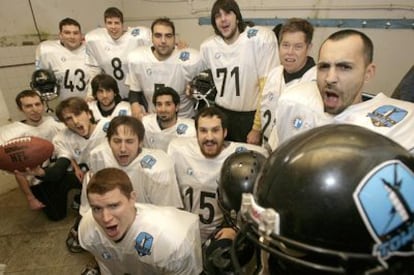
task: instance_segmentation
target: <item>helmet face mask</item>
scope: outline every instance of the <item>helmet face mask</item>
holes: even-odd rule
[[[39,92],[40,95],[43,100],[48,101],[49,101],[55,98],[59,95],[58,84],[55,76],[53,72],[49,70],[41,69],[37,69],[39,70],[34,71],[32,75],[32,79],[30,84],[31,88]]]
[[[192,80],[190,84],[192,92],[192,97],[197,100],[197,105],[196,103],[195,109],[200,109],[200,104],[208,107],[214,103],[217,92],[212,75],[211,70],[206,70],[201,72]]]
[[[270,254],[270,269],[289,274],[394,274],[395,270],[399,272],[412,271],[413,263],[409,268],[405,263],[407,258],[414,262],[414,189],[414,157],[399,145],[385,137],[358,126],[344,125],[327,125],[307,132],[291,139],[276,150],[269,158],[255,186],[254,195],[245,195],[242,202],[241,215],[245,223],[239,234],[244,235]]]

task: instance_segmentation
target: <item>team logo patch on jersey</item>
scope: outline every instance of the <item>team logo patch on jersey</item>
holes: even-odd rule
[[[413,245],[414,241],[414,173],[401,162],[396,160],[392,160],[384,163],[374,168],[362,181],[358,186],[353,195],[356,205],[365,225],[376,243],[373,247],[373,253],[380,260],[386,259],[394,254],[403,255],[414,255]]]
[[[103,131],[106,132],[107,132],[107,131],[109,127],[110,122],[108,121],[109,122],[105,122],[102,128]]]
[[[189,59],[190,55],[190,53],[188,51],[184,51],[180,53],[179,59],[183,61],[187,61]]]
[[[75,148],[74,151],[75,155],[80,156],[82,151],[78,148]]]
[[[127,116],[127,110],[123,109],[121,109],[120,111],[119,109],[118,116]]]
[[[215,57],[214,55],[215,59],[220,59],[221,57],[221,53],[215,53]]]
[[[149,69],[146,69],[146,73],[149,77],[150,76],[152,75],[152,71],[151,68],[147,68]]]
[[[135,241],[135,248],[138,253],[139,256],[144,256],[151,255],[152,246],[153,242],[153,236],[145,232],[140,232],[136,238]]]
[[[185,134],[188,128],[188,125],[180,123],[177,127],[176,130],[177,134],[180,135]]]
[[[237,153],[245,152],[249,150],[245,147],[241,146],[240,146],[236,148],[235,151]]]
[[[257,29],[249,29],[247,32],[247,37],[249,38],[253,37],[257,35],[258,31]]]
[[[66,58],[64,57],[62,57],[61,60],[62,62],[66,62]]]
[[[187,175],[193,176],[191,175],[193,175],[193,171],[191,167],[187,168],[187,172],[186,170]]]
[[[292,124],[295,129],[300,129],[303,125],[303,120],[300,118],[295,118]]]
[[[156,161],[156,160],[153,156],[149,155],[145,155],[141,161],[140,162],[142,168],[151,169],[155,165]]]
[[[389,128],[395,125],[401,121],[407,115],[407,111],[398,107],[391,105],[385,105],[378,108],[372,112],[367,114],[367,116],[371,118],[371,121],[374,126],[381,127],[387,127]]]
[[[131,35],[135,37],[136,36],[140,35],[140,29],[139,28],[135,28],[131,31]]]
[[[102,254],[101,253],[103,259],[108,260],[112,258],[111,252],[110,254],[108,251],[103,251]]]

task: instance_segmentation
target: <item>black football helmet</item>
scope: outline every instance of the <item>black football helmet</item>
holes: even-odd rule
[[[242,194],[245,193],[252,193],[253,191],[254,184],[260,171],[264,164],[266,159],[263,155],[255,151],[244,151],[240,152],[236,152],[230,155],[224,162],[222,166],[218,186],[218,203],[228,224],[237,227],[236,220],[237,214],[240,210]]]
[[[39,70],[34,71],[32,75],[31,83],[30,84],[31,88],[39,92],[43,100],[47,101],[51,100],[55,98],[59,95],[58,84],[55,76],[53,72],[54,71],[42,69],[37,69]]]
[[[200,109],[204,106],[208,107],[214,103],[217,92],[212,75],[211,70],[206,70],[199,73],[190,83],[193,98],[197,100],[196,104],[195,109]],[[201,107],[200,106],[201,103]]]
[[[243,195],[241,211],[245,223],[235,239],[235,248],[239,239],[246,238],[253,241],[264,250],[270,253],[269,268],[272,274],[413,274],[414,270],[414,157],[405,149],[390,139],[362,127],[349,125],[328,125],[310,130],[293,138],[280,146],[268,159],[256,183],[254,193]]]
[[[232,227],[235,232],[238,232],[237,216],[240,209],[242,193],[253,193],[254,184],[259,173],[265,162],[265,157],[260,153],[253,151],[243,151],[239,152],[235,152],[228,157],[223,163],[218,184],[218,204],[223,213],[225,220],[225,227]],[[215,239],[215,233],[203,244],[203,256],[204,270],[206,274],[223,275],[233,274],[233,267],[230,252],[233,241],[230,239]],[[238,262],[243,266],[250,262],[256,249],[250,240],[245,242],[239,242],[236,252]]]

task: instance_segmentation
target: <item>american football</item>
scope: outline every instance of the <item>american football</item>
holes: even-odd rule
[[[25,171],[26,167],[33,168],[41,164],[52,156],[54,150],[54,146],[50,141],[37,137],[31,136],[23,137],[12,139],[3,144],[0,145],[0,169],[8,171],[13,173],[14,170]]]

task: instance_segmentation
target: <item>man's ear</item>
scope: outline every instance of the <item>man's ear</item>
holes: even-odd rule
[[[130,200],[131,198],[134,202],[135,203],[137,196],[137,194],[135,190],[133,191],[132,191],[130,195]]]
[[[369,82],[372,78],[374,78],[376,71],[376,65],[372,63],[368,65],[366,69],[365,76],[365,83]]]

